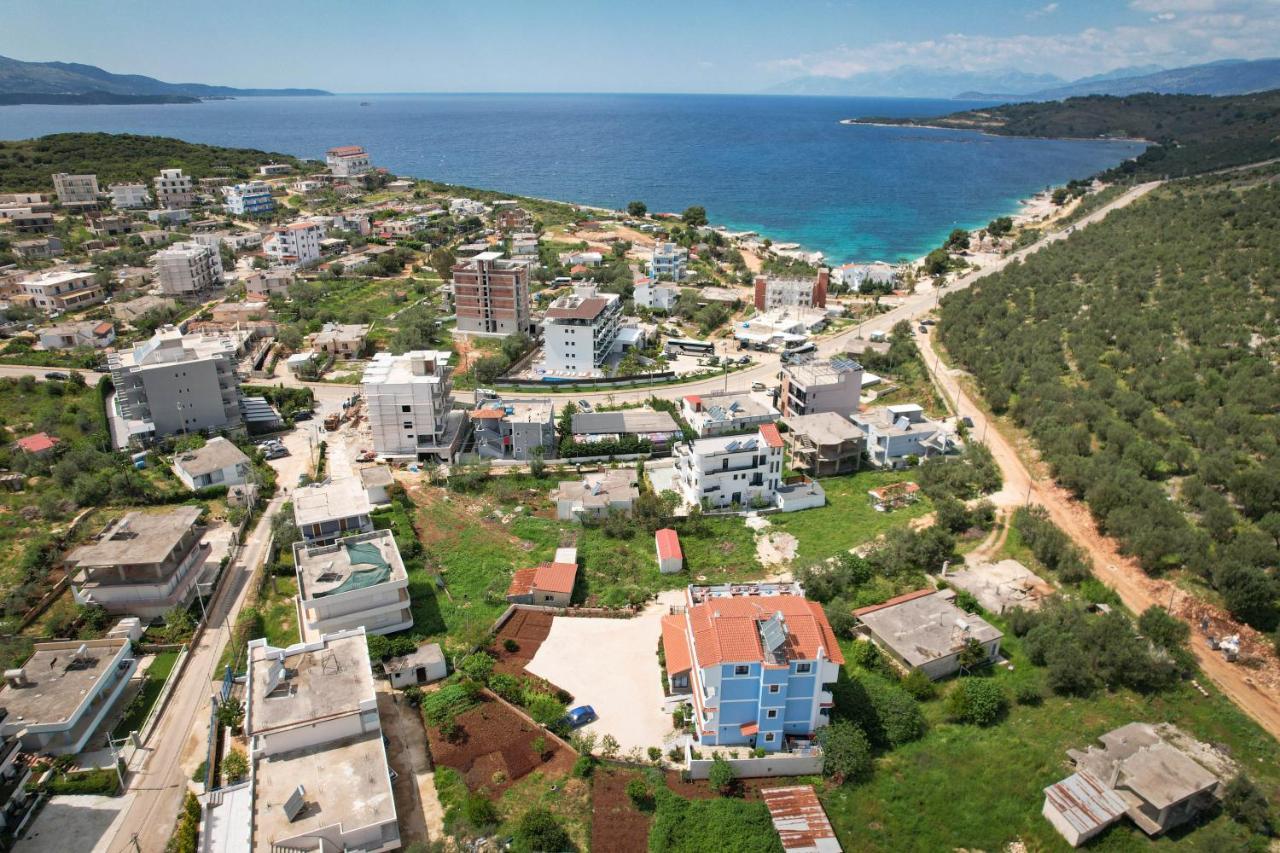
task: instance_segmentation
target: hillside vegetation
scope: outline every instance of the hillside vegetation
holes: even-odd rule
[[[941,338],[952,355],[974,374],[991,406],[1029,430],[1055,477],[1087,503],[1105,533],[1115,535],[1151,574],[1186,567],[1220,592],[1233,615],[1266,630],[1275,627],[1280,534],[1280,325],[1280,168],[1274,167],[1170,184],[1101,222],[943,300]]]
[[[191,143],[172,138],[129,134],[83,133],[60,133],[27,140],[0,141],[0,192],[52,191],[51,175],[60,172],[97,174],[100,188],[105,189],[111,182],[148,182],[163,168],[180,168],[195,178],[218,176],[240,178],[249,178],[260,164],[287,163],[300,170],[321,168],[320,164],[308,164],[289,155],[244,148],[231,148]]]
[[[1222,97],[1144,94],[1120,97],[1093,96],[1041,103],[1017,103],[924,119],[863,119],[859,121],[923,125],[975,130],[1001,135],[1064,138],[1142,138],[1155,143],[1145,153],[1109,172],[1109,177],[1180,177],[1280,156],[1280,89],[1253,94]]]

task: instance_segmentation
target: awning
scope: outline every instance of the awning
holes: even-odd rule
[[[758,723],[745,723],[740,726],[740,733],[744,736],[752,736],[757,734],[759,730],[759,726]]]

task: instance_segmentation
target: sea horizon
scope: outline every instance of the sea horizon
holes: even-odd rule
[[[840,124],[841,119],[860,116],[929,117],[995,101],[768,94],[563,93],[349,93],[307,96],[245,96],[192,104],[71,106],[21,105],[3,109],[5,139],[72,131],[151,134],[320,159],[331,145],[361,144],[377,164],[399,175],[495,191],[614,209],[640,199],[654,212],[679,212],[691,205],[705,206],[710,221],[734,231],[750,231],[824,253],[829,263],[912,260],[940,243],[953,227],[978,228],[997,216],[1017,214],[1020,202],[1049,187],[1092,175],[1142,151],[1143,145],[1129,141],[1025,139],[969,131]]]

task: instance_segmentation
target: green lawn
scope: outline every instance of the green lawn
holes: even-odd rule
[[[869,489],[914,478],[912,472],[892,472],[867,471],[856,474],[820,480],[827,497],[826,507],[768,516],[774,529],[787,532],[796,537],[799,543],[796,564],[802,566],[830,557],[871,540],[893,527],[903,526],[911,520],[932,511],[931,503],[922,495],[915,504],[892,512],[877,512],[871,505],[867,493]]]
[[[296,577],[273,576],[267,579],[262,595],[257,604],[265,624],[266,636],[270,645],[277,648],[283,648],[299,642],[301,638],[296,606],[297,584]]]
[[[1038,706],[1013,705],[1006,719],[987,729],[945,722],[942,697],[923,703],[930,729],[922,739],[887,753],[877,760],[873,778],[865,784],[830,789],[821,796],[840,841],[846,850],[895,851],[969,849],[998,850],[1020,838],[1030,851],[1071,849],[1041,815],[1044,787],[1070,774],[1065,750],[1089,746],[1100,734],[1132,721],[1172,722],[1205,742],[1225,745],[1263,789],[1273,794],[1280,781],[1280,746],[1201,677],[1210,695],[1205,698],[1188,683],[1151,697],[1125,690],[1084,699],[1051,697]],[[1122,851],[1164,847],[1206,850],[1249,850],[1247,833],[1225,816],[1216,816],[1204,825],[1153,842],[1125,820],[1091,843],[1090,850]],[[1006,631],[1004,647],[1015,666],[1015,673],[998,666],[987,675],[1006,685],[1034,669],[1000,620],[986,617]]]
[[[164,651],[156,653],[151,664],[143,675],[143,685],[130,704],[121,720],[115,727],[112,734],[114,738],[123,738],[133,731],[139,730],[153,707],[178,658],[178,651]]]

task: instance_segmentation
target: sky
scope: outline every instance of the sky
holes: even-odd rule
[[[903,66],[971,71],[1018,70],[1074,78],[1137,65],[1179,66],[1228,58],[1280,57],[1280,0],[890,0],[649,0],[643,3],[582,0],[377,0],[373,2],[222,0],[0,0],[0,54],[18,59],[75,61],[166,80],[249,87],[316,87],[338,92],[759,92],[798,77],[813,75],[844,77]]]

